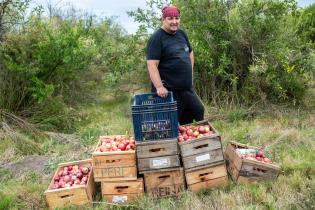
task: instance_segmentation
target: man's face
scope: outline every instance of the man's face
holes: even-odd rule
[[[171,33],[175,33],[177,30],[180,24],[180,17],[164,17],[166,18],[162,18],[163,28],[167,30],[167,31]]]

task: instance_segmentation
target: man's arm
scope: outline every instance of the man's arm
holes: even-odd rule
[[[157,91],[158,96],[163,97],[167,97],[168,93],[168,90],[164,87],[158,70],[159,60],[147,60],[147,65],[150,77],[151,80],[153,84]]]

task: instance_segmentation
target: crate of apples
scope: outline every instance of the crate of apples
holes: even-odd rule
[[[209,136],[217,133],[213,127],[212,127],[208,121],[201,121],[195,125],[191,124],[187,125],[179,125],[178,130],[178,142],[182,142],[187,141],[198,138],[206,136]]]
[[[247,149],[237,148],[236,151],[240,156],[243,159],[259,161],[266,163],[272,163],[272,161],[267,157],[266,152],[260,149]]]
[[[71,165],[65,166],[60,168],[58,173],[54,176],[54,183],[50,188],[50,189],[54,189],[65,188],[74,186],[79,185],[86,185],[88,180],[89,172],[91,171],[91,167],[87,166],[80,166],[76,164],[75,165]]]
[[[94,175],[92,166],[91,159],[87,159],[89,160],[84,160],[59,164],[57,169],[52,179],[48,188],[45,192],[46,200],[48,205],[50,209],[62,208],[69,204],[77,205],[92,204],[94,191]]]
[[[100,137],[100,141],[95,151],[96,152],[106,152],[125,151],[131,151],[135,150],[135,141],[133,137],[127,136],[118,135],[115,135],[111,136],[102,136]]]

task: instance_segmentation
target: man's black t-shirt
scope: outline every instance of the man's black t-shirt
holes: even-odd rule
[[[192,88],[192,66],[189,54],[192,50],[192,49],[187,36],[182,29],[178,29],[175,34],[170,34],[166,32],[161,28],[160,28],[151,36],[148,42],[147,49],[147,60],[160,60],[158,68],[163,84],[167,89],[172,90],[188,90]]]

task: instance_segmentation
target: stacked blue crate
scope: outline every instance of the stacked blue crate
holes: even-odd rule
[[[176,101],[174,101],[172,92],[169,92],[168,97],[164,98],[159,97],[156,93],[149,93],[137,95],[135,97],[134,103],[132,106],[132,117],[135,137],[136,141],[160,140],[174,138],[178,137],[178,124],[177,109],[177,105]]]

